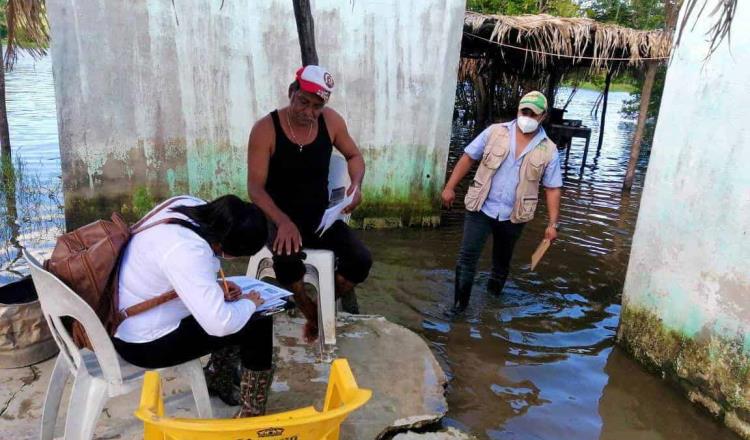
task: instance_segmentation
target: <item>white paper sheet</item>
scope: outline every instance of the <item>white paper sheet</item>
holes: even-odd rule
[[[338,220],[345,220],[345,215],[341,212],[351,204],[356,193],[356,186],[351,192],[351,194],[344,197],[344,199],[337,204],[327,209],[324,213],[319,226],[315,232],[320,236],[335,222]]]
[[[257,291],[265,302],[255,310],[260,312],[280,307],[285,304],[284,298],[291,296],[293,294],[286,290],[268,283],[246,276],[234,276],[232,277],[226,277],[227,281],[231,281],[237,284],[241,288],[243,293],[247,293],[251,291]]]

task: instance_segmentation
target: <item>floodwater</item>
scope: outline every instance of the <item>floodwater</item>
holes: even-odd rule
[[[362,311],[380,314],[423,335],[452,379],[448,389],[449,414],[444,423],[490,439],[655,439],[663,440],[732,439],[736,436],[700,411],[659,378],[648,373],[613,344],[619,318],[621,294],[639,202],[647,151],[643,155],[632,196],[622,196],[620,189],[626,166],[633,121],[621,119],[619,111],[627,94],[611,94],[603,149],[596,155],[597,134],[592,135],[592,151],[582,177],[578,175],[583,143],[575,140],[565,176],[560,237],[536,269],[530,273],[528,260],[543,233],[546,211],[542,205],[539,218],[528,225],[517,246],[510,279],[502,296],[493,298],[484,291],[490,262],[487,251],[480,264],[480,272],[466,317],[450,322],[441,314],[452,302],[453,269],[462,233],[462,210],[446,213],[441,229],[366,230],[361,233],[376,260],[370,279],[358,289]],[[25,159],[41,185],[50,188],[52,205],[62,200],[59,190],[60,163],[50,62],[48,58],[35,62],[24,56],[7,78],[9,116],[14,154]],[[599,126],[589,113],[597,94],[580,90],[569,107],[568,118],[581,119],[597,132]],[[21,241],[43,251],[49,248],[56,224],[39,233],[26,233]],[[450,159],[454,162],[462,146],[473,137],[472,127],[456,123]],[[56,206],[50,206],[45,218],[60,216]],[[8,272],[0,272],[0,283],[8,279]],[[563,100],[569,91],[561,90],[559,100]],[[0,268],[6,263],[0,253]]]

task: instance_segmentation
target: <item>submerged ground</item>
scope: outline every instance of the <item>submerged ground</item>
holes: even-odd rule
[[[612,93],[602,153],[591,152],[583,177],[579,175],[581,143],[575,141],[566,173],[560,237],[535,272],[529,272],[528,259],[542,235],[545,215],[528,225],[518,245],[512,265],[513,276],[501,298],[485,294],[486,271],[480,275],[467,316],[450,323],[441,313],[452,301],[453,268],[460,241],[462,224],[461,209],[445,213],[441,229],[368,230],[360,233],[376,258],[370,279],[358,289],[363,312],[380,314],[423,335],[452,379],[447,391],[449,410],[445,423],[471,432],[483,439],[654,439],[677,440],[735,438],[733,434],[696,409],[666,383],[647,373],[613,344],[620,313],[620,297],[637,214],[646,156],[642,157],[639,175],[632,196],[622,197],[620,188],[626,165],[633,121],[621,119],[619,111],[628,94]],[[9,120],[15,156],[25,159],[27,170],[51,187],[59,186],[60,164],[53,92],[49,58],[35,63],[23,57],[7,78]],[[579,119],[597,131],[598,126],[590,110],[598,94],[580,90],[565,117]],[[474,134],[472,126],[455,123],[451,160],[455,160],[461,148]],[[56,231],[53,227],[32,230],[24,237],[37,248],[48,247]],[[482,270],[489,270],[489,253],[482,259]],[[0,283],[11,278],[8,272],[0,273]],[[570,91],[562,89],[561,100]],[[591,138],[594,150],[598,137]],[[397,368],[399,358],[391,361]]]

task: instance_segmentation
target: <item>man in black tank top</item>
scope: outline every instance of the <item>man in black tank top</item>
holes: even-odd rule
[[[309,65],[299,69],[294,82],[289,87],[289,105],[273,112],[257,122],[250,133],[248,148],[248,192],[254,203],[262,209],[269,219],[269,247],[274,251],[274,267],[278,280],[293,293],[298,307],[307,319],[305,336],[310,342],[317,337],[317,305],[304,293],[303,278],[305,271],[302,251],[303,247],[332,250],[336,257],[336,297],[342,297],[345,310],[358,314],[353,288],[368,276],[372,261],[369,251],[343,221],[337,221],[320,237],[315,232],[329,201],[328,186],[329,165],[333,146],[346,158],[351,182],[347,195],[354,195],[353,201],[344,212],[351,213],[362,201],[360,189],[365,172],[365,165],[362,155],[348,132],[345,121],[337,112],[325,106],[335,83],[330,73],[318,66]]]

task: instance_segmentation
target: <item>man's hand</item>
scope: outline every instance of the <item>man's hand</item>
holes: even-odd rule
[[[251,291],[246,294],[242,294],[238,299],[249,299],[255,304],[256,308],[262,305],[264,302],[260,295],[257,291]]]
[[[452,205],[455,199],[455,192],[453,189],[446,186],[441,195],[443,206],[448,209],[452,208]]]
[[[224,281],[219,281],[220,286],[224,292],[224,297],[225,301],[229,302],[233,302],[241,298],[242,290],[239,285],[231,281],[227,281],[226,283],[228,291],[224,289]]]
[[[276,237],[273,244],[273,252],[278,255],[285,254],[290,255],[299,252],[302,246],[301,234],[296,226],[292,221],[288,219],[278,225]]]
[[[351,185],[347,192],[347,196],[349,196],[354,192],[354,196],[352,202],[341,212],[344,214],[350,214],[361,204],[362,200],[361,189],[360,191],[359,185]]]
[[[551,244],[553,242],[557,239],[558,236],[557,228],[549,224],[545,230],[545,239],[549,240]]]

